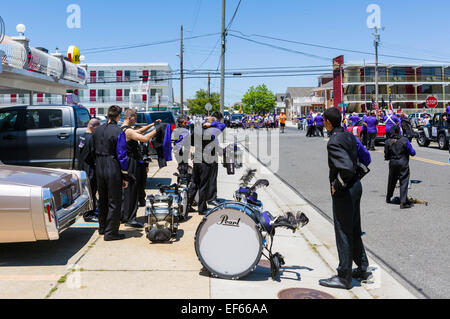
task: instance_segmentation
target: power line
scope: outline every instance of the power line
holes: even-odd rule
[[[232,18],[229,23],[227,27],[226,28],[226,32],[228,31],[233,23],[237,13],[241,4],[242,0],[239,0],[239,2],[232,17]]]
[[[176,39],[155,42],[139,44],[120,46],[107,47],[94,49],[84,49],[83,52],[87,52],[86,51],[90,54],[100,53],[107,52],[122,50],[138,48],[157,45],[163,44],[174,43],[178,43],[180,40],[180,38]],[[188,40],[207,37],[214,36],[219,34],[221,33],[209,33],[211,34],[207,34],[195,36],[184,38],[184,40]]]
[[[356,50],[341,48],[327,46],[316,44],[302,42],[291,40],[284,39],[275,37],[256,34],[246,35],[240,31],[234,30],[230,30],[231,32],[235,32],[240,34],[246,37],[259,37],[278,41],[296,44],[307,46],[315,47],[324,49],[340,51],[368,55],[374,56],[375,54],[372,52],[368,52]],[[426,59],[410,57],[391,55],[383,54],[379,54],[379,56],[394,58],[409,60],[418,61],[432,62],[445,63],[450,63],[449,61],[442,61],[430,59]]]
[[[236,38],[239,38],[246,41],[266,46],[280,50],[284,51],[303,55],[308,57],[329,61],[331,61],[331,58],[327,57],[320,56],[292,49],[290,49],[267,43],[254,40],[239,36],[232,34],[229,35]]]

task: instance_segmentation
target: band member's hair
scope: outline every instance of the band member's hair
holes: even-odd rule
[[[89,121],[88,126],[89,129],[93,129],[101,125],[100,120],[97,118],[93,118]]]
[[[124,119],[130,119],[128,118],[136,116],[137,113],[136,110],[131,109],[127,109],[124,113]]]
[[[180,116],[181,117],[178,117],[177,121],[177,125],[179,128],[181,124],[182,125],[187,119],[183,116]]]
[[[111,106],[110,106],[108,110],[108,119],[111,120],[115,120],[121,113],[121,108],[119,106],[115,105]]]
[[[223,119],[223,115],[219,112],[215,112],[211,115],[214,117],[219,121],[221,121]]]
[[[323,115],[324,119],[328,120],[332,125],[334,129],[341,126],[342,115],[340,110],[336,108],[333,107],[326,110]]]

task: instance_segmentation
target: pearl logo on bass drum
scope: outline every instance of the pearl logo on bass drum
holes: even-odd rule
[[[221,225],[235,227],[240,227],[239,224],[241,220],[242,219],[238,219],[237,221],[228,219],[228,215],[223,215],[220,217],[220,221],[216,224]]]

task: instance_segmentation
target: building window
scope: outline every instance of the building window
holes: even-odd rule
[[[98,71],[98,81],[101,82],[105,82],[105,72],[103,71]]]
[[[421,68],[421,71],[422,81],[441,81],[442,79],[442,70],[441,68],[433,67],[423,67],[425,68]]]

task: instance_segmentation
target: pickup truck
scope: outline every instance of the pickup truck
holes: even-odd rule
[[[90,117],[88,110],[81,106],[55,105],[47,106],[39,105],[37,106],[16,106],[0,108],[0,159],[4,164],[26,166],[32,166],[73,170],[78,167],[77,152],[77,146],[79,142],[79,137],[85,133]]]
[[[430,125],[421,127],[419,129],[417,141],[420,147],[428,147],[431,142],[437,142],[440,150],[444,150],[449,148],[450,138],[450,121],[448,118],[445,122],[444,118],[444,114],[449,114],[445,113],[436,113],[433,118],[430,122]]]

